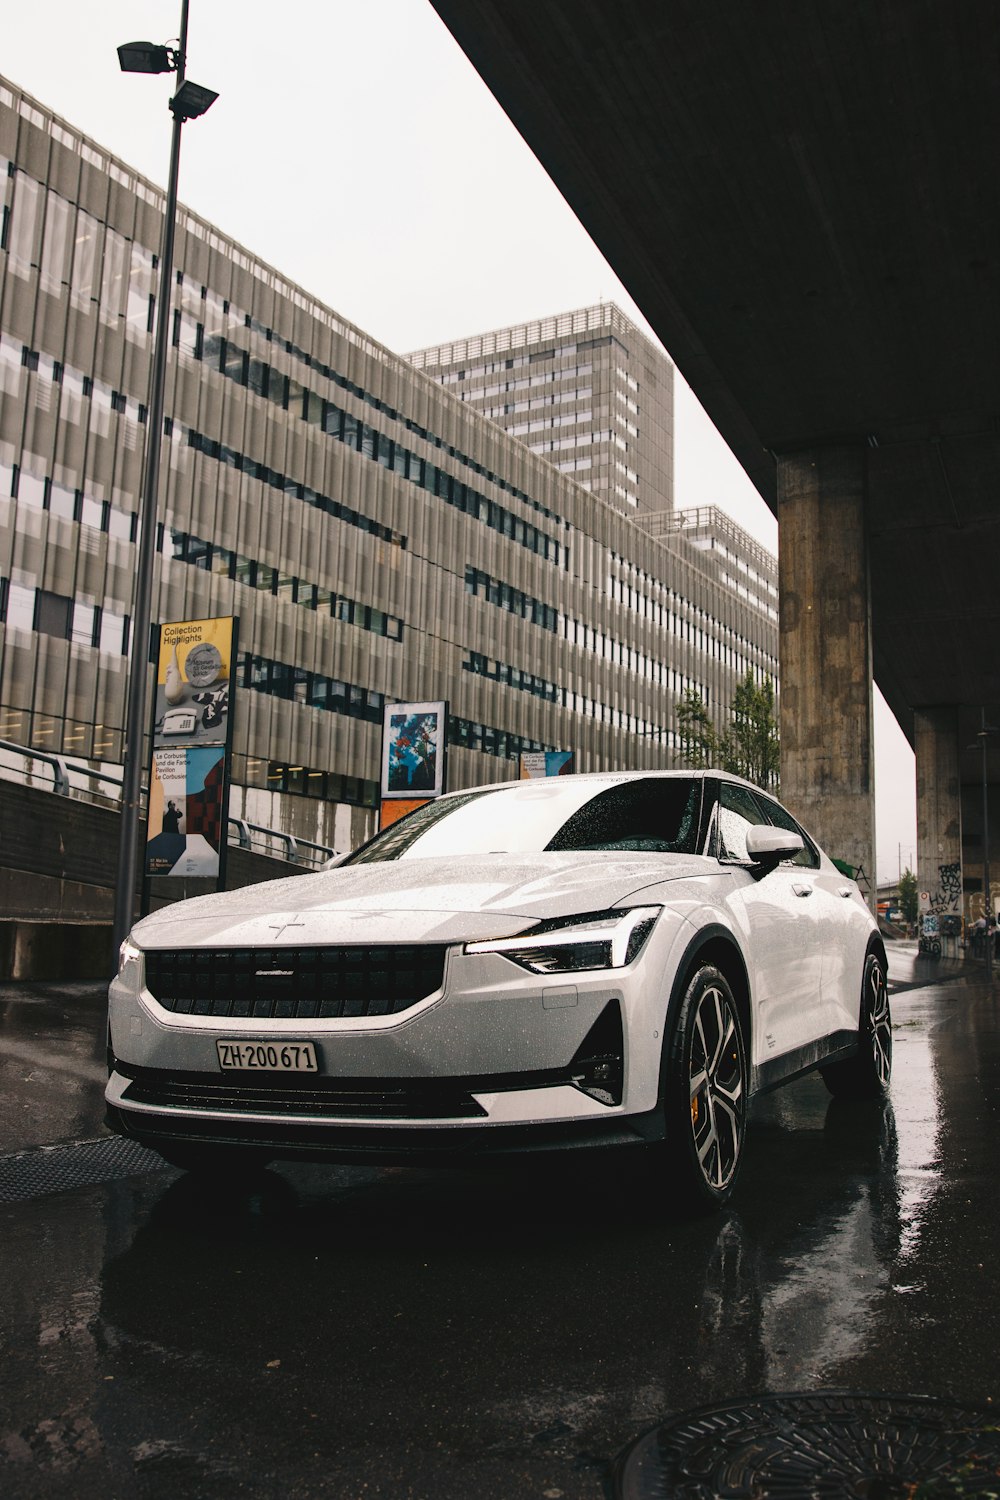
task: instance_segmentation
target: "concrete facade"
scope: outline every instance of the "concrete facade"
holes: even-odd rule
[[[917,876],[920,889],[930,894],[931,910],[941,914],[962,912],[962,796],[956,710],[952,707],[918,710],[914,716],[917,795]]]
[[[778,456],[778,489],[782,727],[782,796],[830,854],[863,872],[874,900],[875,847],[871,613],[864,517],[866,460],[862,447],[836,447]]]
[[[706,569],[725,587],[734,590],[738,597],[748,601],[775,623],[778,618],[779,584],[777,558],[734,523],[730,516],[713,506],[638,514],[635,523],[652,536],[662,539],[682,535],[698,552]]]

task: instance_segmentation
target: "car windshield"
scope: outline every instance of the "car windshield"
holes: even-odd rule
[[[473,790],[430,803],[385,830],[341,865],[412,858],[580,850],[628,851],[641,853],[696,852],[701,806],[701,779],[682,777],[639,777],[599,783],[570,777],[518,782],[499,788]]]

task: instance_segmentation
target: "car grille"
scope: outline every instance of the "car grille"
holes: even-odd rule
[[[439,945],[404,945],[253,949],[188,949],[150,950],[145,953],[146,987],[162,1007],[175,1013],[207,1016],[302,1019],[398,1015],[442,987],[446,947]]]
[[[293,1115],[312,1118],[349,1119],[380,1118],[423,1119],[485,1116],[486,1111],[460,1082],[434,1080],[302,1079],[205,1080],[204,1075],[171,1075],[158,1070],[132,1069],[134,1076],[123,1092],[123,1101],[155,1107],[252,1114]]]

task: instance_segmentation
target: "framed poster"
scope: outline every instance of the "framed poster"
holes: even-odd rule
[[[238,649],[239,625],[238,616],[161,623],[157,655],[142,911],[149,911],[150,876],[181,876],[214,879],[218,889],[224,888],[228,839],[229,766],[232,740],[231,676]]]
[[[228,739],[232,658],[234,650],[234,621],[231,616],[211,619],[161,624],[157,667],[153,735],[154,749],[183,745],[226,745]]]
[[[448,703],[440,702],[389,704],[384,709],[381,785],[382,799],[427,799],[439,796],[445,788],[445,743]]]
[[[218,878],[226,834],[226,752],[224,746],[189,746],[154,750],[150,785],[145,870],[146,875],[161,875]]]
[[[573,774],[573,751],[544,751],[542,752],[523,752],[520,758],[520,779],[528,779]]]

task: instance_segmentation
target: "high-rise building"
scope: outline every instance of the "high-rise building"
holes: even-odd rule
[[[671,765],[677,753],[675,699],[690,684],[722,715],[743,673],[777,674],[777,622],[759,600],[732,589],[682,529],[654,538],[634,523],[641,496],[617,508],[526,445],[184,208],[178,215],[153,608],[153,621],[238,615],[232,814],[344,849],[375,827],[383,709],[388,702],[448,700],[449,783],[453,788],[515,777],[522,750],[572,749],[578,770]],[[0,80],[0,738],[108,769],[121,760],[163,193],[12,84]],[[579,331],[579,341],[618,336],[611,311],[606,325]],[[627,380],[607,398],[630,416]],[[638,383],[640,418],[645,374],[623,365]],[[646,507],[669,510],[669,494]]]
[[[499,329],[411,353],[409,360],[476,410],[614,507],[630,514],[666,511],[673,508],[673,409],[674,365],[614,304],[604,303],[551,317]]]

